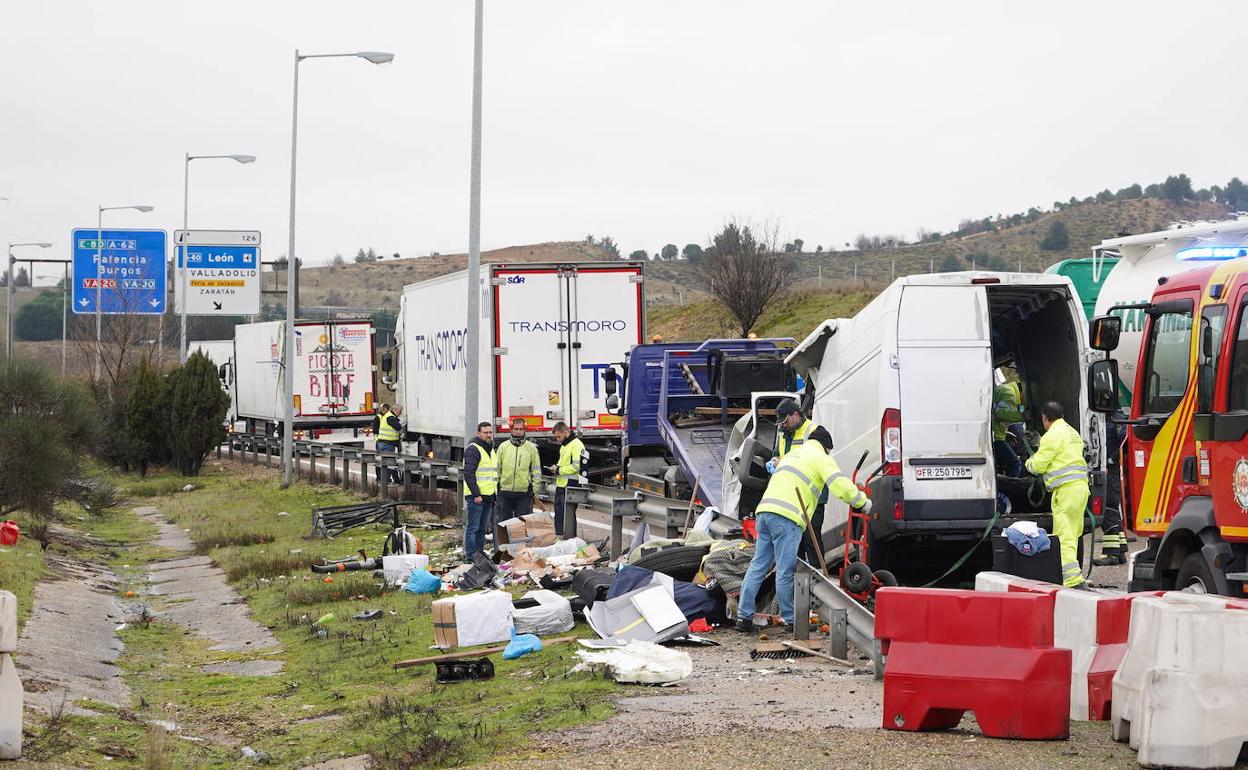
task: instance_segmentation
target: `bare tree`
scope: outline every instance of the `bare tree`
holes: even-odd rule
[[[696,264],[699,277],[709,292],[726,306],[738,325],[742,337],[747,336],[769,305],[792,281],[796,266],[793,254],[782,253],[777,247],[777,228],[767,223],[755,226],[733,219],[728,222],[720,232],[712,237],[710,245]]]

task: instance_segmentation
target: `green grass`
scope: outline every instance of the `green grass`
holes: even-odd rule
[[[24,534],[29,530],[29,518],[19,512],[13,518],[23,533],[16,545],[0,547],[0,590],[10,591],[16,596],[19,629],[23,626],[31,608],[35,584],[44,573],[44,554],[38,542]]]
[[[753,331],[758,337],[790,337],[800,341],[826,319],[850,317],[876,296],[877,290],[833,291],[802,290],[786,294],[777,299],[759,321]],[[716,300],[707,300],[679,306],[652,308],[647,319],[650,333],[662,335],[666,341],[686,341],[722,337],[739,337],[739,329],[731,319],[726,309]]]
[[[567,675],[577,660],[574,646],[560,645],[512,662],[493,655],[497,677],[489,681],[437,686],[432,666],[393,670],[394,661],[432,654],[431,598],[384,589],[367,573],[339,573],[327,584],[307,566],[321,556],[344,557],[363,547],[372,555],[379,553],[385,527],[351,531],[332,541],[306,540],[312,507],[359,501],[334,487],[297,484],[281,491],[274,480],[236,477],[210,469],[193,492],[146,499],[196,539],[232,529],[265,536],[267,543],[242,538],[207,551],[226,571],[259,622],[273,630],[282,650],[229,654],[208,650],[208,643],[162,621],[131,621],[121,635],[126,648],[119,662],[134,693],[134,711],[75,722],[74,732],[86,738],[61,760],[91,767],[141,767],[150,739],[143,723],[157,718],[179,724],[182,735],[208,739],[201,743],[175,738],[165,741],[173,767],[236,767],[243,761],[234,746],[246,745],[270,755],[273,765],[297,767],[341,754],[373,753],[382,767],[430,767],[474,761],[518,747],[528,732],[566,727],[610,716],[614,682],[588,674]],[[285,670],[272,678],[213,674],[199,670],[209,662],[269,658],[282,659]],[[108,760],[92,747],[113,736],[138,756]],[[133,535],[137,524],[124,518],[101,523],[101,531]],[[138,556],[160,554],[160,549],[131,546],[120,557],[139,563]],[[380,621],[354,621],[352,615],[374,607],[385,611]],[[428,546],[454,540],[440,531],[425,539]],[[336,618],[321,627],[313,623],[328,612]]]

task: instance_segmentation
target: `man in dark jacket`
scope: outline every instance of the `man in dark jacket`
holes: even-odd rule
[[[493,428],[490,422],[480,422],[477,427],[476,436],[464,450],[463,478],[466,518],[464,541],[464,550],[466,561],[471,561],[474,553],[484,553],[484,538],[496,494],[499,469],[493,443]]]

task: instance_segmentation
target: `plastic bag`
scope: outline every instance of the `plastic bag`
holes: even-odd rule
[[[441,580],[424,569],[415,569],[411,573],[406,584],[404,586],[404,591],[420,594],[435,594],[441,589]]]
[[[504,659],[509,660],[515,659],[527,654],[540,651],[544,648],[541,641],[537,636],[530,634],[517,634],[513,627],[511,631],[511,641],[506,647],[502,655]]]

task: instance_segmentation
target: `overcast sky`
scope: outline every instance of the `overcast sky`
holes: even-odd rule
[[[913,235],[918,228],[949,229],[961,218],[1007,213],[1186,171],[1200,187],[1248,173],[1243,139],[1248,107],[1239,90],[1248,2],[872,2],[692,0],[486,0],[482,247],[612,235],[624,251],[703,241],[731,215],[780,221],[783,236],[830,247],[863,232]],[[467,250],[472,2],[371,2],[3,0],[0,4],[0,197],[0,241],[50,240],[66,256],[72,228],[94,226],[97,205],[154,204],[154,214],[108,213],[107,226],[181,227],[183,154],[249,153],[260,157],[252,167],[214,160],[192,163],[190,221],[193,228],[260,229],[267,258],[286,252],[293,52],[392,51],[397,59],[383,68],[355,59],[306,61],[301,67],[298,254],[315,263],[365,246],[406,255]]]

